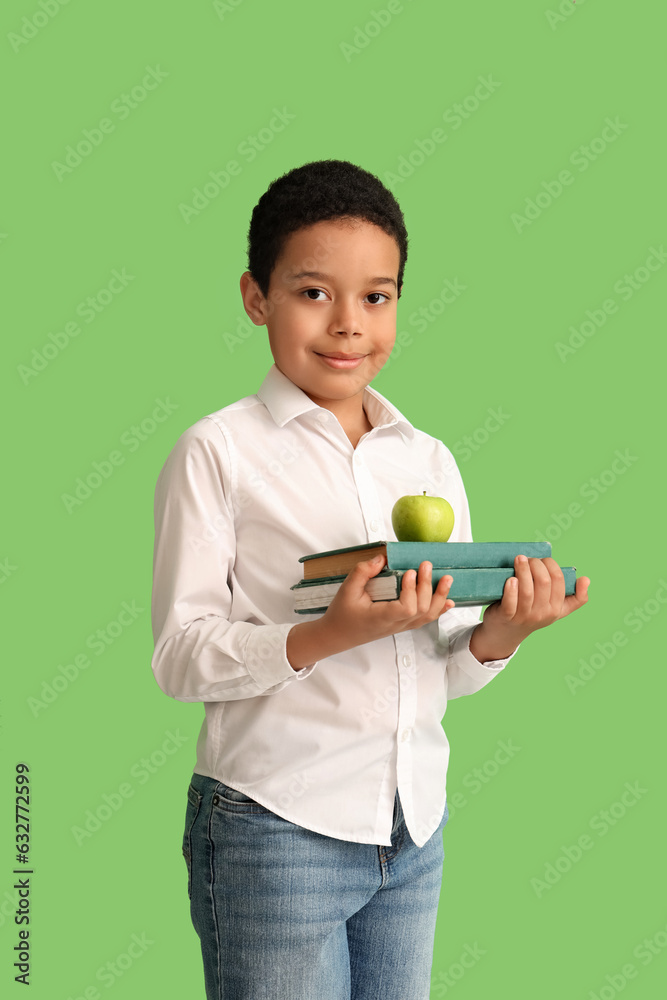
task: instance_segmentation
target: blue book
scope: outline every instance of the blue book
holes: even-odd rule
[[[551,544],[547,542],[418,542],[376,541],[302,556],[298,561],[304,564],[304,580],[325,578],[348,574],[358,562],[368,560],[379,554],[386,555],[386,569],[393,570],[417,569],[422,561],[430,561],[434,568],[513,568],[515,556],[523,554],[530,558],[545,558],[551,556]]]
[[[514,574],[513,567],[501,567],[489,568],[469,567],[457,568],[434,568],[432,572],[432,583],[434,591],[441,576],[450,575],[454,579],[448,595],[457,607],[489,604],[501,600],[506,580]],[[333,577],[304,580],[290,588],[295,594],[294,612],[302,614],[325,612],[345,578],[346,574]],[[373,600],[396,600],[400,595],[403,570],[385,569],[367,582],[366,590]],[[576,567],[561,567],[564,576],[566,596],[575,593]]]

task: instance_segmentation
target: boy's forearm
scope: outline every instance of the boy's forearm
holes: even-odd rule
[[[304,669],[319,660],[351,648],[350,644],[346,642],[343,634],[331,635],[322,618],[315,621],[300,623],[292,627],[287,637],[286,646],[286,657],[295,671]],[[502,641],[481,623],[472,632],[469,647],[471,652],[480,663],[507,658],[514,652],[525,636],[521,634],[503,635]]]
[[[335,644],[320,619],[315,621],[299,623],[292,628],[288,634],[286,644],[286,656],[294,670],[298,671],[305,668],[326,657],[342,651],[347,647],[340,640]]]
[[[505,659],[512,655],[525,636],[517,634],[507,634],[500,639],[494,635],[489,635],[489,630],[484,628],[483,622],[479,624],[472,633],[469,645],[470,651],[480,663],[496,660]]]
[[[285,652],[293,670],[303,670],[319,660],[351,648],[350,644],[345,642],[344,634],[332,636],[321,618],[313,622],[301,622],[288,632]],[[504,660],[513,653],[525,637],[523,634],[503,635],[502,641],[480,622],[470,638],[470,652],[481,664],[493,660]]]

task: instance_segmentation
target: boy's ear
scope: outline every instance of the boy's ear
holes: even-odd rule
[[[245,310],[248,315],[255,325],[265,325],[266,321],[267,303],[259,286],[249,271],[245,271],[240,278],[240,288]]]

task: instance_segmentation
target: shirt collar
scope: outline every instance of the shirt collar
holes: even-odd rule
[[[282,427],[289,421],[309,411],[322,409],[307,396],[305,392],[280,371],[274,363],[269,370],[257,393],[258,397],[266,407],[277,425]],[[414,438],[414,427],[393,404],[373,388],[366,386],[363,398],[364,408],[373,427],[395,426],[407,442]]]

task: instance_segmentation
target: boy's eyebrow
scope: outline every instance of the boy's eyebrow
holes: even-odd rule
[[[314,271],[301,271],[296,273],[289,273],[285,276],[287,281],[296,281],[306,277],[318,280],[331,280],[331,276],[322,272]],[[367,284],[392,284],[395,288],[398,286],[394,278],[380,276],[367,279]]]

